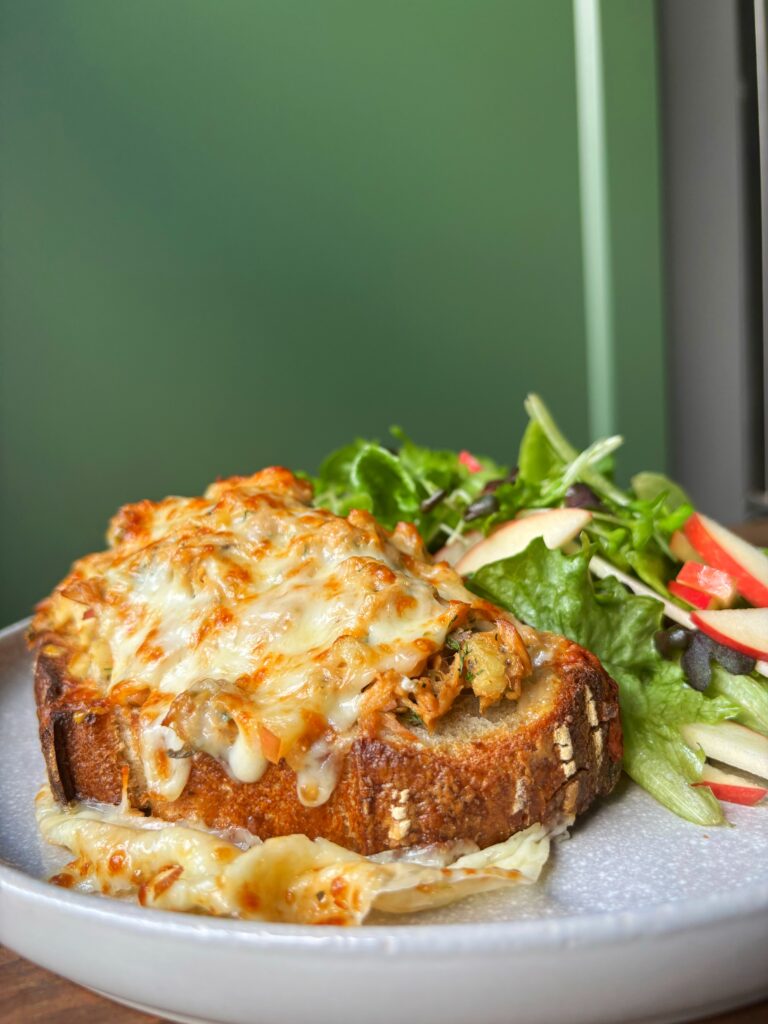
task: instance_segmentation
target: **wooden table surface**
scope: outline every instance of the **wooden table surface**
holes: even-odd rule
[[[0,1024],[106,1024],[163,1024],[162,1019],[145,1015],[108,1001],[29,962],[6,948],[0,946]],[[707,1018],[707,1024],[768,1024],[768,1001],[747,1008]],[[755,544],[768,545],[768,519],[744,527],[739,531]]]

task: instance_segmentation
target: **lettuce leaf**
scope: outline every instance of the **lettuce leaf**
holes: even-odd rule
[[[324,461],[315,479],[316,503],[342,515],[357,507],[369,510],[389,529],[402,519],[416,525],[430,550],[437,550],[450,536],[470,528],[486,533],[497,524],[513,518],[521,509],[555,507],[567,503],[570,485],[582,482],[593,490],[598,506],[586,531],[604,558],[619,568],[635,574],[664,597],[675,601],[665,585],[676,573],[676,561],[669,550],[668,539],[693,511],[683,490],[660,473],[640,473],[633,478],[633,491],[622,490],[612,480],[613,453],[623,440],[619,437],[601,439],[580,452],[565,438],[541,398],[529,394],[525,404],[530,417],[519,448],[516,471],[510,476],[507,467],[483,456],[475,456],[481,469],[472,473],[456,452],[417,445],[397,426],[391,429],[398,446],[395,451],[374,441],[360,439],[337,450]],[[494,487],[487,511],[478,516],[475,509],[466,513],[492,480]]]
[[[689,786],[700,777],[700,757],[683,742],[679,726],[689,722],[713,723],[738,716],[740,709],[727,695],[704,695],[688,686],[678,662],[662,660],[654,644],[654,633],[662,627],[663,604],[653,599],[630,594],[614,577],[594,582],[588,566],[593,547],[588,546],[572,556],[548,549],[538,538],[521,554],[481,568],[469,578],[469,586],[480,595],[512,611],[519,618],[537,628],[563,634],[595,653],[618,684],[625,739],[625,771],[671,810],[698,824],[715,825],[723,820],[721,807],[708,789]]]
[[[562,474],[565,463],[556,453],[538,421],[530,420],[523,435],[518,454],[518,467],[520,475],[530,484],[539,485],[547,483]]]
[[[631,480],[632,488],[636,496],[641,500],[656,500],[660,495],[664,495],[664,506],[667,511],[671,512],[685,505],[691,505],[690,499],[681,486],[663,474],[656,472],[641,472],[633,476]]]
[[[721,666],[715,663],[713,667],[712,681],[706,692],[724,697],[738,705],[740,709],[736,720],[741,724],[768,736],[768,681],[756,674],[749,676],[732,675]]]
[[[314,481],[315,503],[343,516],[353,508],[361,508],[372,512],[385,527],[393,529],[399,521],[414,522],[428,546],[435,548],[441,545],[453,531],[464,527],[464,514],[491,480],[504,480],[508,469],[487,457],[476,457],[481,469],[472,473],[455,452],[418,446],[400,428],[394,427],[391,432],[399,443],[399,450],[393,451],[376,442],[360,439],[335,451],[323,462]],[[472,522],[472,528],[487,529],[499,518],[489,515]],[[504,483],[502,493],[515,491],[513,485]],[[511,518],[508,500],[505,505],[504,518]],[[434,505],[429,500],[439,494],[439,499]]]

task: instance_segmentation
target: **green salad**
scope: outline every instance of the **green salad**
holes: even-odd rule
[[[509,521],[548,508],[587,508],[590,515],[578,538],[551,550],[539,536],[516,554],[483,565],[466,576],[469,588],[537,628],[563,634],[596,654],[618,684],[625,742],[624,767],[628,774],[670,810],[695,823],[712,826],[725,820],[716,785],[700,785],[706,753],[691,737],[690,726],[738,722],[746,735],[768,736],[768,681],[758,670],[756,658],[722,645],[698,630],[689,618],[690,606],[675,592],[675,579],[683,563],[674,541],[695,511],[683,489],[660,473],[639,473],[624,490],[613,481],[614,454],[623,441],[619,436],[598,440],[581,452],[568,442],[539,397],[531,394],[524,404],[529,417],[514,468],[466,451],[435,450],[415,444],[400,428],[393,428],[394,447],[359,439],[329,455],[313,479],[316,503],[344,516],[353,508],[368,509],[388,529],[403,521],[415,523],[430,551],[446,558],[452,547],[460,552]],[[743,608],[748,602],[738,595],[731,604]]]

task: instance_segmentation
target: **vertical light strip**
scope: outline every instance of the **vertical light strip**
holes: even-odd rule
[[[580,187],[586,328],[589,424],[592,437],[611,435],[616,432],[615,397],[615,370],[608,186],[600,0],[574,0],[575,54],[580,177]]]

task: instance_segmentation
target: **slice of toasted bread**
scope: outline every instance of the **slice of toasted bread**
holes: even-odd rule
[[[346,750],[338,782],[326,804],[304,807],[297,795],[295,774],[284,761],[271,765],[257,783],[235,781],[220,761],[202,752],[192,754],[190,775],[182,794],[171,802],[149,793],[138,750],[136,710],[113,702],[67,675],[65,652],[52,646],[50,634],[37,653],[35,684],[41,739],[53,794],[61,801],[84,800],[119,803],[125,786],[130,803],[164,819],[196,821],[212,828],[244,827],[263,838],[293,833],[326,838],[362,854],[462,839],[487,847],[536,822],[551,824],[562,815],[578,814],[613,788],[619,776],[622,749],[616,686],[593,655],[567,640],[554,641],[548,664],[537,670],[518,701],[505,701],[481,715],[476,696],[463,695],[430,733],[424,727],[376,734],[359,730]]]

